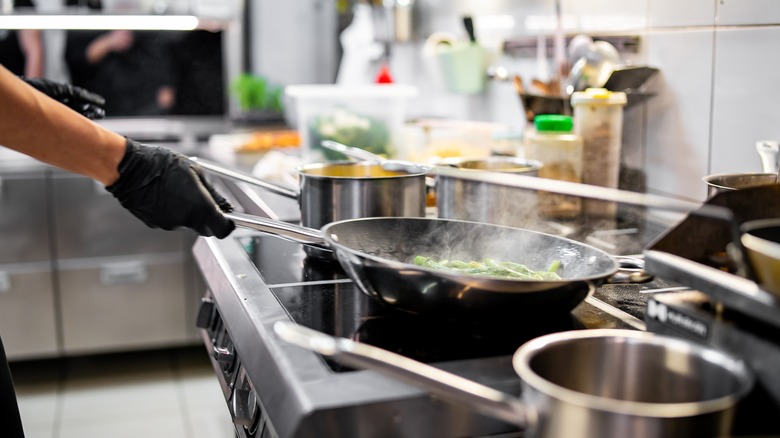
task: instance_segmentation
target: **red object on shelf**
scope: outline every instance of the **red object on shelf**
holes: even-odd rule
[[[394,82],[391,74],[387,65],[383,64],[380,68],[375,80],[376,83],[381,84],[389,84]]]

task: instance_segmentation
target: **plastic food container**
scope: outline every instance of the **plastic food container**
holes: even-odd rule
[[[365,149],[371,152],[394,159],[400,143],[409,100],[417,96],[418,90],[412,86],[396,84],[349,86],[323,84],[321,85],[296,85],[286,87],[285,92],[294,108],[290,122],[298,129],[301,139],[301,150],[304,161],[315,162],[340,160],[346,158],[339,153],[325,149],[321,145],[321,140],[332,140],[350,146]]]
[[[589,88],[582,92],[573,92],[571,99],[571,104],[573,109],[574,131],[583,138],[583,162],[582,183],[612,188],[618,188],[621,155],[622,139],[623,109],[627,102],[627,95],[623,92],[612,92],[602,88]],[[585,208],[588,213],[601,214],[610,214],[614,212],[615,205],[598,201],[587,201]]]
[[[573,133],[573,121],[571,116],[561,115],[540,115],[535,117],[534,122],[535,129],[527,131],[525,150],[527,158],[541,162],[542,166],[538,173],[538,177],[573,182],[581,182],[582,178],[583,158],[583,143],[581,137]],[[539,193],[538,202],[539,214],[545,217],[562,218],[579,216],[581,210],[582,199],[576,197],[550,193]]]

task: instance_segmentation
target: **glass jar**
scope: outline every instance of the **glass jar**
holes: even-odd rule
[[[538,173],[538,177],[580,183],[582,180],[582,161],[583,145],[581,137],[573,132],[573,121],[571,116],[559,115],[539,115],[534,118],[534,129],[529,130],[526,134],[525,149],[527,159],[540,161],[542,166]],[[581,210],[581,198],[550,193],[539,192],[537,203],[540,215],[550,218],[566,218],[579,216]]]

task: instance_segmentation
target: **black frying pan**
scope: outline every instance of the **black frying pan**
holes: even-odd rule
[[[277,235],[308,244],[320,245],[332,249],[342,267],[363,292],[395,308],[421,314],[464,320],[536,314],[543,311],[568,312],[584,300],[592,289],[617,272],[618,264],[610,255],[596,248],[569,239],[528,230],[466,221],[420,218],[366,218],[345,220],[328,224],[321,231],[248,215],[232,213],[226,215],[238,225]],[[432,256],[438,259],[480,260],[487,257],[502,261],[522,263],[535,270],[546,270],[555,259],[561,261],[560,281],[540,281],[494,278],[434,270],[414,265],[412,261],[416,255]]]

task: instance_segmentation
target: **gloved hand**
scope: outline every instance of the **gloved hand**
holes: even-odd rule
[[[223,238],[230,234],[235,228],[234,223],[223,216],[222,212],[230,212],[234,208],[204,178],[200,166],[182,155],[164,148],[146,146],[128,139],[125,153],[118,167],[120,178],[106,189],[115,196],[124,207],[150,227],[171,230],[180,226],[188,227],[202,235]]]
[[[41,78],[21,78],[27,83],[48,96],[56,100],[88,118],[93,119],[102,119],[105,115],[104,106],[106,101],[102,96],[88,91],[82,88]]]

